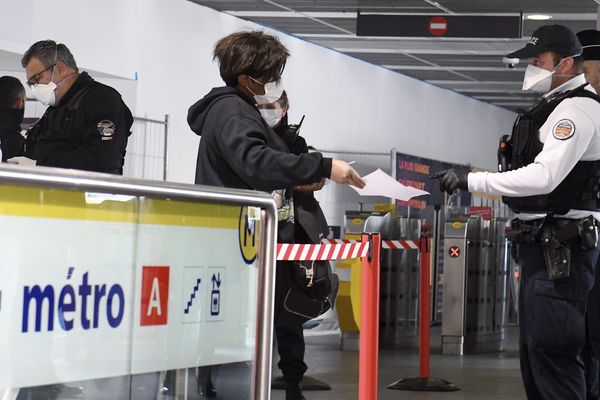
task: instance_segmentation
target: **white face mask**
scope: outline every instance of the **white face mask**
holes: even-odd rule
[[[253,78],[249,77],[254,81],[264,86],[265,94],[261,95],[257,95],[249,89],[253,94],[255,100],[258,105],[270,104],[276,102],[282,95],[284,90],[281,82],[278,83],[274,81],[264,84]]]
[[[546,70],[530,64],[527,67],[524,78],[522,90],[529,90],[537,93],[544,94],[548,93],[551,89],[552,79],[553,76],[573,76],[571,75],[555,75],[556,70],[565,59],[563,59],[550,71]]]
[[[277,108],[275,109],[259,109],[259,111],[262,117],[268,125],[269,127],[273,128],[279,125],[280,122],[283,117],[283,113],[281,109]]]
[[[54,106],[56,101],[55,90],[57,87],[56,83],[52,81],[47,84],[38,84],[31,87],[31,93],[34,98],[43,104],[47,106]]]

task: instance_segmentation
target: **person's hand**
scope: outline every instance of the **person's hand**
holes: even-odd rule
[[[325,178],[322,178],[320,181],[312,184],[302,185],[297,186],[293,187],[294,190],[304,192],[313,192],[322,189],[325,184]]]
[[[362,189],[365,185],[365,183],[358,173],[347,163],[344,161],[333,159],[332,162],[332,168],[331,172],[330,179],[336,183],[352,185]]]
[[[25,166],[35,166],[37,162],[38,161],[22,156],[16,156],[18,157],[14,157],[7,159],[8,163],[20,165]]]
[[[468,172],[462,170],[448,169],[449,170],[440,171],[433,174],[428,177],[431,179],[440,179],[440,190],[445,191],[449,194],[452,194],[456,188],[463,190],[468,191]]]

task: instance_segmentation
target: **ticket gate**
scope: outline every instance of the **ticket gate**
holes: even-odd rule
[[[393,250],[382,248],[381,253],[380,303],[380,330],[379,339],[381,348],[394,348],[413,347],[417,345],[418,329],[417,321],[418,309],[419,257],[416,250]],[[357,259],[337,262],[337,271],[340,276],[340,290],[336,307],[342,333],[342,350],[356,350],[360,317],[360,274],[361,262]],[[420,235],[421,223],[420,219],[395,216],[389,214],[358,212],[347,211],[346,216],[345,232],[347,238],[357,239],[351,234],[364,231],[380,232],[383,240],[417,240]]]
[[[507,303],[508,264],[509,259],[507,241],[505,233],[506,219],[483,220],[480,215],[471,216],[448,216],[445,226],[444,261],[444,282],[442,328],[442,354],[457,354],[502,351],[505,334]]]
[[[418,330],[417,320],[418,316],[419,265],[419,255],[417,251],[411,250],[394,250],[382,248],[381,253],[380,301],[380,319],[379,338],[381,348],[388,349],[408,347],[417,346]],[[384,217],[369,217],[365,225],[365,231],[380,231],[383,240],[418,240],[420,236],[421,220],[415,218],[395,217],[387,213]],[[381,222],[376,220],[380,218]]]

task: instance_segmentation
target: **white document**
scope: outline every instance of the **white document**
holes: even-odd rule
[[[404,201],[410,200],[411,198],[424,195],[428,195],[431,193],[410,186],[406,186],[397,181],[392,177],[387,174],[380,169],[379,169],[361,178],[367,183],[363,189],[351,186],[360,196],[382,196]]]

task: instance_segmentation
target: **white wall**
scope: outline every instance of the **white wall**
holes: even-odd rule
[[[112,82],[119,90],[136,91],[132,106],[135,114],[161,120],[165,113],[171,116],[169,151],[169,180],[193,182],[198,139],[188,128],[186,118],[188,107],[213,87],[222,85],[217,66],[212,60],[212,49],[217,39],[237,30],[262,28],[254,24],[183,0],[21,0],[30,13],[22,13],[12,0],[0,0],[0,9],[19,18],[21,28],[16,32],[0,29],[0,50],[23,51],[33,41],[50,38],[67,43],[81,67],[112,75]],[[466,163],[485,168],[494,168],[496,147],[499,136],[509,132],[514,118],[513,113],[413,79],[287,35],[277,33],[288,47],[292,55],[284,74],[284,84],[290,95],[292,121],[297,121],[303,113],[307,115],[302,133],[316,147],[338,150],[386,152],[395,147],[400,152],[457,163]],[[132,85],[136,72],[138,81]]]

